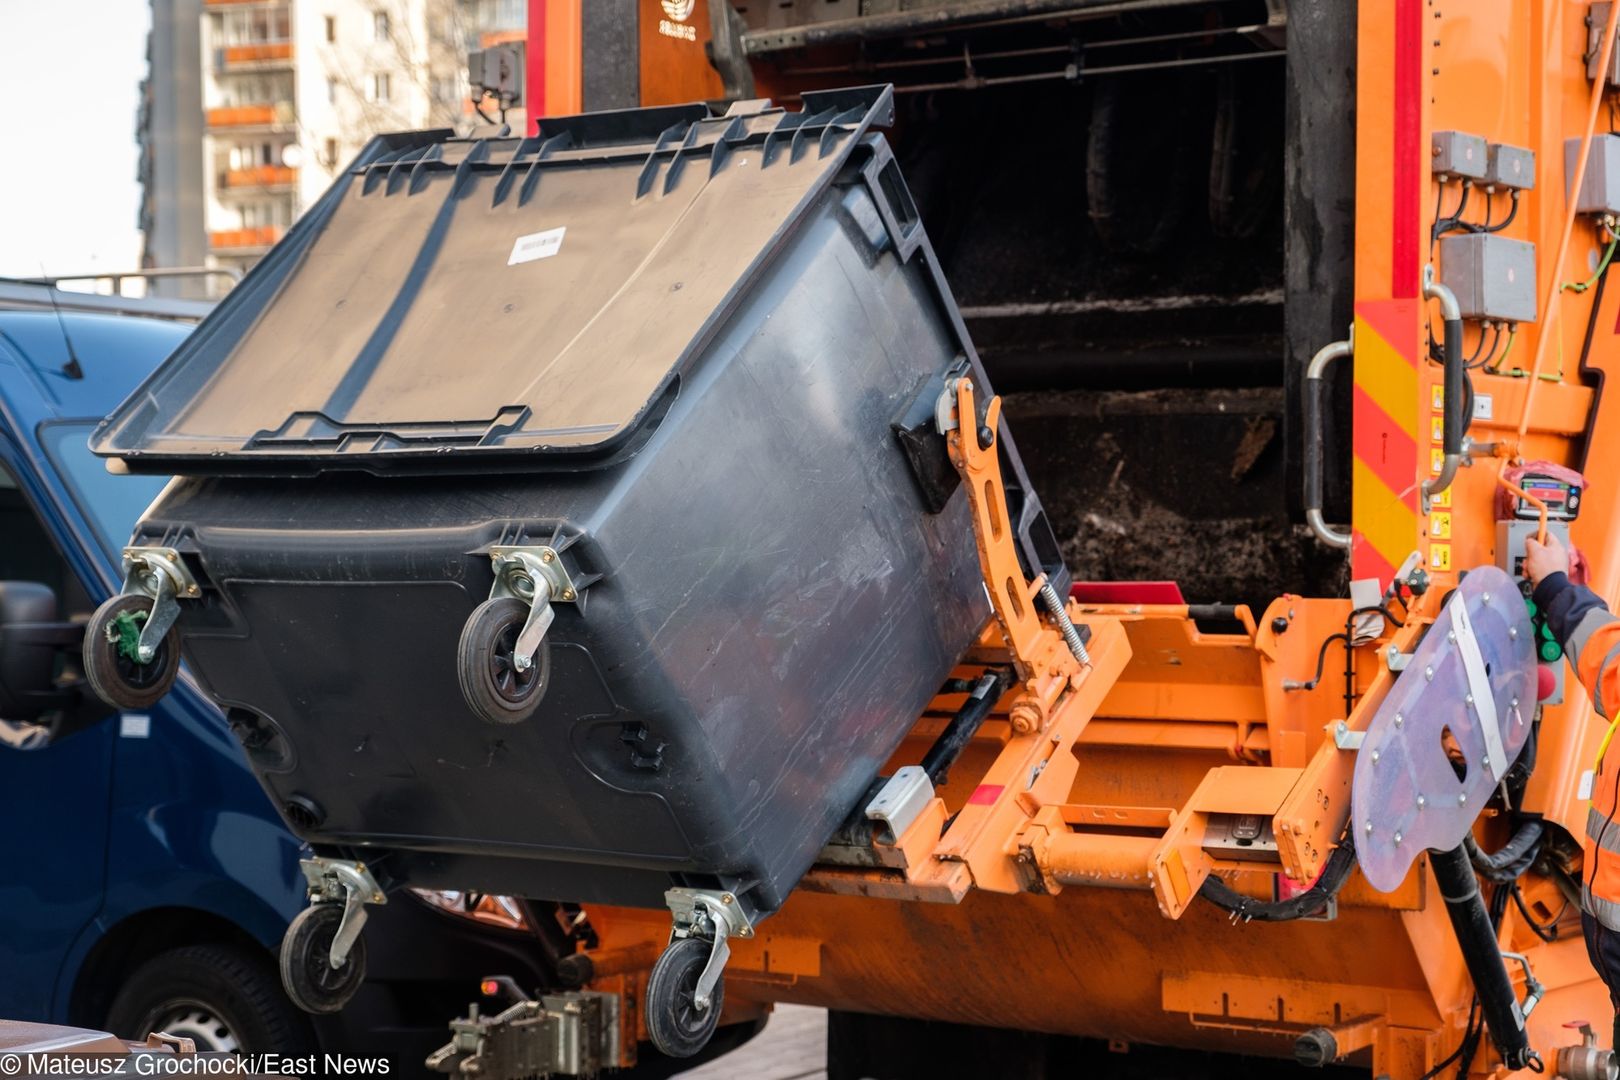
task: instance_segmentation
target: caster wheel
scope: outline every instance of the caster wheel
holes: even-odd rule
[[[532,666],[522,672],[516,668],[513,653],[517,639],[530,613],[527,604],[509,597],[486,600],[474,611],[463,628],[458,647],[457,666],[459,684],[469,708],[482,719],[499,724],[512,724],[526,719],[534,713],[544,695],[549,681],[549,646],[543,639]]]
[[[711,942],[696,938],[685,938],[674,941],[658,959],[649,977],[644,1006],[644,1017],[650,1038],[658,1050],[671,1057],[682,1058],[693,1056],[705,1046],[716,1029],[723,1002],[723,976],[715,983],[707,1009],[697,1010],[694,1000],[696,985],[711,952]]]
[[[280,951],[280,970],[284,989],[293,1003],[306,1012],[320,1014],[337,1012],[351,999],[365,978],[366,959],[364,937],[357,939],[342,966],[335,969],[329,963],[330,949],[342,919],[343,905],[336,903],[319,903],[306,908],[291,923],[283,939]]]
[[[164,635],[150,661],[143,664],[136,659],[135,650],[140,631],[153,607],[153,599],[143,595],[121,595],[108,600],[97,609],[86,626],[82,651],[84,671],[91,688],[98,697],[113,707],[128,710],[149,708],[162,698],[173,685],[179,669],[180,651],[176,633],[172,628]]]

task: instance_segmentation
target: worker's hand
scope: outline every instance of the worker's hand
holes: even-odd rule
[[[1556,535],[1549,531],[1546,544],[1539,543],[1533,534],[1526,537],[1526,558],[1524,564],[1524,572],[1534,586],[1538,586],[1549,575],[1559,572],[1568,573],[1570,564],[1568,554]]]

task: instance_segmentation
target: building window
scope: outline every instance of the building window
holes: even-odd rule
[[[380,103],[389,102],[391,94],[391,78],[388,72],[373,73],[369,88],[369,100]]]
[[[334,78],[327,78],[327,99],[330,104],[336,104],[338,99],[338,80]]]
[[[374,11],[374,40],[378,42],[387,42],[390,37],[390,26],[388,13],[384,11]]]
[[[336,39],[336,25],[334,16],[329,15],[324,18],[325,36],[325,40],[329,43],[335,43]]]
[[[336,138],[329,137],[325,139],[324,148],[325,163],[330,170],[336,167],[338,155],[338,144]]]

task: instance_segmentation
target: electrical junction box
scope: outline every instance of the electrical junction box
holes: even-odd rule
[[[1620,137],[1612,134],[1602,134],[1594,136],[1586,170],[1576,201],[1576,212],[1586,214],[1620,214]],[[1572,182],[1582,142],[1581,138],[1572,138],[1565,141],[1565,164],[1566,186]]]
[[[1529,149],[1492,142],[1487,149],[1487,161],[1483,183],[1491,188],[1505,190],[1533,190],[1535,179],[1535,153]]]
[[[1536,610],[1531,600],[1531,585],[1523,575],[1526,538],[1537,534],[1540,527],[1539,520],[1513,519],[1498,521],[1496,541],[1497,564],[1519,582],[1524,601],[1530,610],[1538,662],[1546,664],[1554,670],[1555,690],[1542,704],[1561,704],[1564,700],[1567,667],[1562,647],[1546,628],[1542,613]],[[1568,550],[1570,541],[1567,521],[1549,520],[1547,527],[1549,538],[1556,537]]]
[[[1440,176],[1473,179],[1480,179],[1485,176],[1487,164],[1487,143],[1481,136],[1455,131],[1435,131],[1431,138],[1431,172]]]
[[[1486,233],[1469,233],[1443,237],[1440,242],[1441,281],[1455,293],[1463,318],[1498,320],[1515,323],[1535,321],[1537,308],[1535,246],[1531,243]]]

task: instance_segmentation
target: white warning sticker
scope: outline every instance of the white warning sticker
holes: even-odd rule
[[[1577,796],[1580,800],[1591,800],[1595,777],[1593,770],[1587,770],[1579,776]]]
[[[566,230],[566,226],[518,237],[515,241],[507,263],[510,266],[555,256],[560,250]]]

